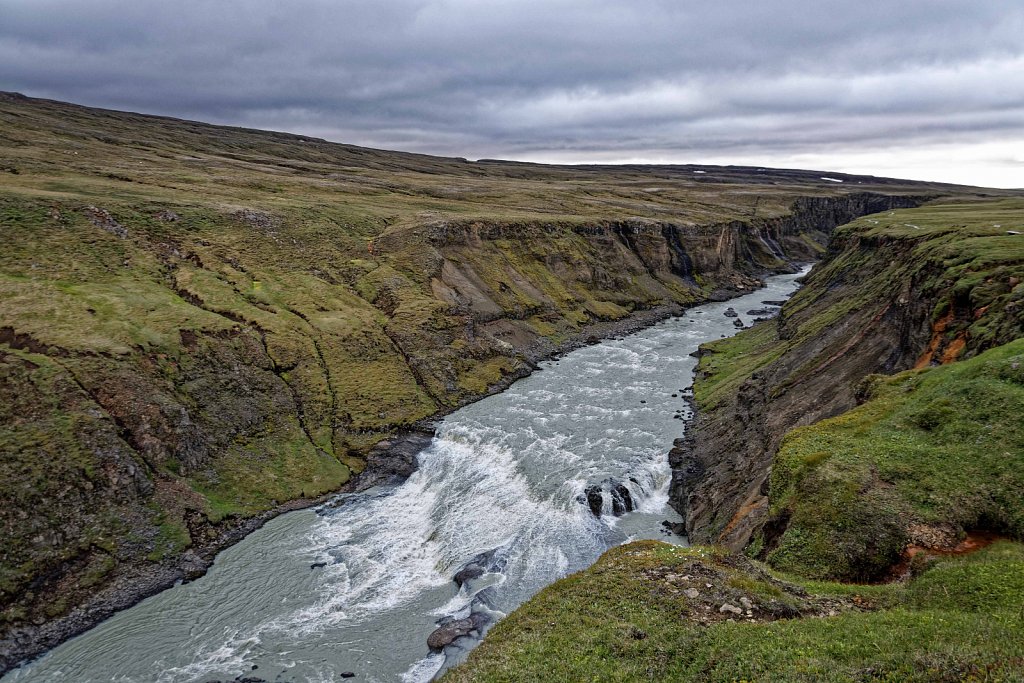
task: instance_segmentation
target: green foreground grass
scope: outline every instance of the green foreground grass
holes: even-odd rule
[[[1024,681],[1024,545],[1003,541],[973,555],[934,563],[908,584],[872,586],[781,580],[753,565],[748,568],[709,548],[683,549],[656,542],[637,542],[608,551],[594,567],[556,582],[494,627],[464,664],[445,675],[443,682],[580,681],[829,681]],[[754,606],[753,617],[699,619],[708,596],[736,603],[744,595]],[[776,619],[765,612],[780,602],[803,615]],[[694,585],[701,596],[691,600],[681,592]]]

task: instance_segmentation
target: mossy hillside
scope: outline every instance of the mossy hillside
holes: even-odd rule
[[[954,540],[968,531],[983,530],[1024,538],[1024,421],[1024,342],[1023,338],[959,363],[871,379],[871,398],[866,403],[838,417],[792,431],[783,442],[773,465],[770,494],[772,519],[751,548],[762,552],[773,566],[807,576],[853,580],[877,579],[901,558],[907,543],[919,543],[926,530],[936,528]]]
[[[608,551],[593,567],[551,585],[496,625],[465,663],[445,675],[443,681],[629,681],[652,680],[703,681],[917,681],[1018,680],[1024,676],[1024,648],[1018,635],[1024,623],[1019,607],[1024,597],[1024,545],[1003,542],[968,557],[946,559],[933,564],[906,585],[861,586],[805,581],[776,576],[712,548],[681,549],[654,542],[636,542]],[[751,615],[722,614],[716,608],[724,602],[740,606],[740,597],[752,601]],[[697,598],[687,598],[685,590],[696,590]]]

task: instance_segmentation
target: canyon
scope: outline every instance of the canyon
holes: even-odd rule
[[[433,420],[527,376],[543,358],[675,315],[695,305],[754,291],[764,276],[823,259],[778,319],[703,350],[695,394],[696,422],[672,453],[672,498],[692,539],[740,549],[755,544],[762,560],[779,554],[798,512],[772,502],[772,461],[790,429],[840,415],[866,396],[864,377],[973,357],[1021,337],[1020,290],[1020,193],[820,172],[708,166],[559,166],[453,159],[371,150],[304,137],[85,108],[10,94],[0,94],[0,218],[7,246],[0,258],[2,409],[3,553],[0,578],[0,671],[5,671],[149,595],[207,571],[216,554],[280,513],[410,474],[408,442],[431,432]],[[912,532],[895,530],[879,558],[844,570],[843,578],[875,578],[895,561]]]

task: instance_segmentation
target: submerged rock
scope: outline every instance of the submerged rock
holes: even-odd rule
[[[478,554],[460,568],[453,577],[453,581],[461,588],[467,582],[480,577],[486,573],[501,573],[505,568],[508,559],[503,555],[499,555],[497,548]]]

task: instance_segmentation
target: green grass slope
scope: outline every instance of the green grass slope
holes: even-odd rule
[[[636,542],[608,551],[592,568],[556,582],[496,625],[464,663],[441,678],[445,682],[704,681],[841,682],[864,681],[1024,681],[1024,611],[1024,546],[1003,541],[971,556],[937,561],[907,584],[861,586],[803,581],[770,573],[755,563],[706,547],[683,549],[655,542]],[[724,604],[739,611],[721,611]]]
[[[789,432],[776,457],[771,480],[771,517],[749,551],[762,554],[773,567],[813,577],[861,580],[878,578],[900,559],[907,545],[953,546],[966,531],[984,530],[1024,539],[1024,338],[959,363],[870,379],[870,400],[843,415]]]

